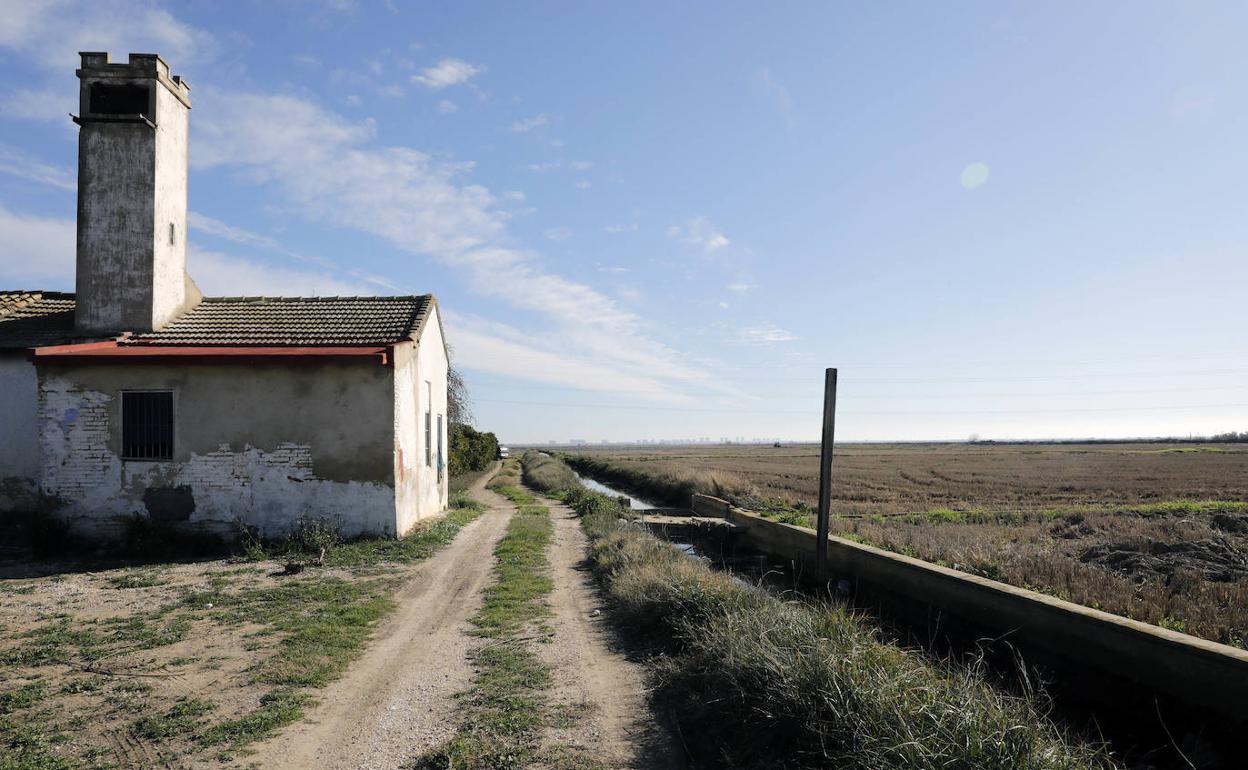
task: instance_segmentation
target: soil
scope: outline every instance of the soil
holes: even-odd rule
[[[549,555],[554,585],[551,597],[553,641],[540,651],[545,663],[551,667],[553,680],[552,707],[570,716],[566,727],[551,729],[544,738],[552,745],[567,745],[582,749],[611,768],[676,768],[683,767],[664,726],[652,718],[648,708],[645,674],[640,664],[625,657],[611,631],[608,627],[597,585],[587,567],[588,543],[574,511],[563,505],[548,502],[555,530]]]
[[[513,508],[504,498],[484,488],[488,474],[472,486],[472,495],[488,505],[490,510],[462,530],[451,545],[419,565],[410,581],[393,597],[399,607],[376,632],[363,657],[319,695],[321,702],[303,722],[290,726],[274,738],[258,746],[242,763],[264,768],[300,770],[304,768],[379,770],[400,767],[447,741],[458,728],[455,695],[469,688],[474,672],[467,657],[480,640],[472,634],[468,620],[482,604],[482,590],[493,580],[493,550],[504,533]]]
[[[1231,543],[1221,537],[1203,540],[1171,543],[1158,542],[1142,543],[1114,543],[1098,545],[1088,549],[1081,554],[1081,561],[1094,564],[1141,581],[1172,578],[1176,572],[1181,570],[1199,573],[1204,580],[1215,582],[1232,582],[1248,576],[1248,557]]]

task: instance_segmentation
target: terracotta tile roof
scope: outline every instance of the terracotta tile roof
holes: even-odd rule
[[[338,346],[393,344],[418,334],[436,302],[431,295],[387,297],[235,297],[205,298],[199,305],[158,331],[135,334],[122,341],[124,345],[235,346],[257,345]],[[47,292],[0,292],[0,348],[19,348],[83,341],[73,335],[73,294]]]
[[[74,333],[74,295],[70,293],[35,290],[18,290],[14,291],[0,291],[0,349],[17,349],[82,341],[81,337]]]
[[[431,295],[392,297],[242,297],[206,298],[195,308],[158,331],[133,335],[125,342],[131,345],[336,345],[385,345],[406,339],[418,331],[434,303]]]

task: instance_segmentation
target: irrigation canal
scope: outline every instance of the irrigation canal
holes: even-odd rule
[[[1245,739],[1227,733],[1217,725],[1201,725],[1199,718],[1189,722],[1171,710],[1166,719],[1146,719],[1135,710],[1105,709],[1097,699],[1088,700],[1085,689],[1107,687],[1116,690],[1120,682],[1103,682],[1095,671],[1065,671],[1061,666],[1036,666],[1036,657],[1024,664],[1025,652],[952,627],[948,619],[936,621],[937,625],[918,628],[877,606],[855,606],[879,622],[884,635],[905,646],[921,647],[939,659],[971,659],[987,665],[997,683],[1008,691],[1028,688],[1027,678],[1039,675],[1056,708],[1055,718],[1078,731],[1106,740],[1115,748],[1124,766],[1136,770],[1200,770],[1240,766],[1227,763],[1229,757],[1243,755]],[[783,564],[738,542],[732,523],[694,515],[690,509],[659,506],[577,473],[578,481],[589,490],[627,500],[630,508],[653,534],[669,541],[685,552],[768,589],[814,597],[818,590],[794,563]],[[1160,717],[1162,704],[1143,692],[1122,691],[1124,698],[1150,701]]]

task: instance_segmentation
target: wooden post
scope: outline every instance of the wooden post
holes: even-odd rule
[[[829,521],[832,495],[831,490],[837,381],[837,368],[826,368],[825,373],[825,384],[820,471],[820,488],[818,508],[816,549],[816,571],[818,579],[822,582],[827,580],[827,560],[829,529]]]

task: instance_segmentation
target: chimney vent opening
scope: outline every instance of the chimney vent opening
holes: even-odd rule
[[[93,82],[90,86],[90,112],[94,114],[133,115],[146,115],[150,113],[149,105],[150,89],[144,85],[113,85]]]

